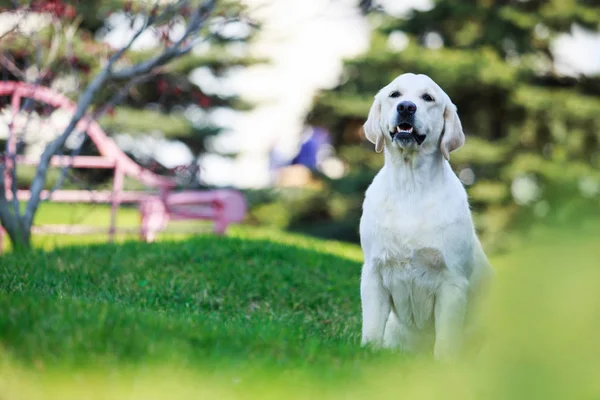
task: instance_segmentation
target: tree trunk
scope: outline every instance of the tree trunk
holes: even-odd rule
[[[13,251],[20,252],[27,251],[31,249],[31,227],[25,227],[22,229],[20,229],[12,235],[9,233],[10,240],[12,245]]]
[[[21,218],[13,215],[2,215],[1,222],[11,242],[13,251],[18,252],[22,252],[31,249],[31,226],[25,226]]]

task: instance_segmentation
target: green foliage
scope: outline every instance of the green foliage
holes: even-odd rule
[[[106,129],[111,131],[134,132],[145,132],[150,133],[157,129],[166,136],[172,137],[187,136],[193,134],[193,129],[190,125],[188,120],[182,115],[178,115],[174,113],[169,114],[165,114],[143,110],[121,107],[114,111],[116,112],[112,115],[106,115],[99,121]]]
[[[195,153],[199,153],[205,151],[204,141],[206,137],[216,134],[221,130],[216,126],[196,127],[181,113],[172,112],[168,113],[153,110],[124,107],[118,107],[112,114],[103,116],[99,121],[108,134],[115,133],[127,133],[137,137],[148,135],[159,134],[169,139],[176,139],[182,141]]]
[[[414,11],[405,19],[396,19],[381,14],[371,16],[375,28],[370,49],[364,54],[346,61],[340,84],[332,89],[321,91],[306,122],[327,127],[332,133],[349,171],[347,176],[335,182],[325,181],[327,194],[319,197],[322,202],[333,202],[337,193],[344,195],[347,212],[340,214],[330,214],[311,222],[316,225],[338,226],[346,233],[338,237],[357,237],[356,232],[365,185],[381,166],[382,158],[374,154],[370,142],[357,147],[355,141],[377,91],[399,75],[406,72],[424,73],[432,77],[450,96],[457,107],[467,138],[465,147],[452,154],[451,163],[457,173],[466,172],[474,177],[474,183],[467,181],[470,198],[486,244],[496,247],[502,243],[501,232],[535,220],[554,219],[564,209],[580,209],[579,218],[600,211],[600,192],[598,168],[600,164],[600,76],[573,78],[558,75],[552,65],[551,41],[557,34],[569,31],[573,22],[594,30],[600,26],[600,10],[592,1],[511,1],[505,2],[440,0],[429,11]],[[525,204],[514,197],[515,180],[530,175],[542,193]],[[399,31],[407,35],[408,45],[400,51],[389,44],[390,36]],[[426,47],[432,33],[438,34],[444,46],[439,48]],[[357,170],[364,176],[363,185],[355,185]],[[333,206],[317,202],[319,210]],[[352,154],[346,148],[356,146]],[[587,185],[587,195],[581,188]]]
[[[514,1],[496,2],[484,0],[475,1],[437,1],[435,7],[427,11],[413,11],[409,19],[391,21],[382,29],[387,33],[397,28],[418,37],[429,31],[437,32],[443,37],[445,46],[464,49],[476,49],[490,46],[501,56],[509,56],[514,53],[521,54],[540,52],[548,54],[551,37],[558,33],[569,31],[574,22],[592,30],[596,30],[600,15],[600,9],[584,0],[576,0],[564,1],[560,0],[542,1]]]
[[[210,50],[206,53],[200,54],[196,54],[192,53],[188,56],[175,60],[164,69],[173,74],[187,74],[199,66],[205,66],[218,71],[223,71],[235,66],[250,66],[259,63],[266,63],[268,60],[251,57],[241,56],[230,54],[226,47],[215,45],[215,48]],[[135,62],[143,61],[149,56],[148,52],[139,51],[131,55],[130,59]]]

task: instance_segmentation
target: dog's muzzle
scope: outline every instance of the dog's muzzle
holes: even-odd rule
[[[403,146],[408,146],[413,140],[418,144],[416,145],[421,145],[425,139],[427,135],[421,135],[414,129],[413,125],[407,122],[402,122],[397,125],[394,131],[390,132],[390,135],[393,141],[397,141]]]

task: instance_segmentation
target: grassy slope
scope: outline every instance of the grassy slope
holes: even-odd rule
[[[388,352],[373,353],[359,348],[360,310],[358,287],[361,255],[358,247],[262,230],[233,229],[229,238],[205,236],[152,244],[96,245],[89,247],[66,247],[19,257],[10,254],[0,257],[0,340],[4,362],[0,364],[0,393],[3,399],[57,398],[166,398],[252,398],[458,398],[465,399],[546,398],[597,398],[600,390],[598,333],[600,301],[596,288],[600,277],[597,260],[598,230],[536,234],[518,251],[492,259],[500,274],[488,317],[489,346],[479,359],[465,361],[450,368]]]
[[[35,361],[70,365],[139,361],[151,358],[170,359],[188,364],[203,362],[236,364],[242,360],[253,363],[279,365],[310,362],[328,362],[361,356],[350,350],[356,345],[358,326],[358,300],[356,287],[360,265],[356,262],[317,252],[264,241],[250,241],[232,238],[200,237],[189,241],[159,243],[150,245],[134,242],[114,246],[104,245],[60,249],[50,253],[36,253],[23,257],[8,256],[2,261],[0,285],[7,295],[0,300],[0,330],[13,355],[28,362]],[[321,351],[324,344],[328,349],[327,355]]]

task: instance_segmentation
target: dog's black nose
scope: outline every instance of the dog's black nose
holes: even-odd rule
[[[399,103],[397,107],[397,111],[401,116],[406,117],[414,115],[417,109],[417,106],[412,102],[408,101],[404,101],[400,103]]]

